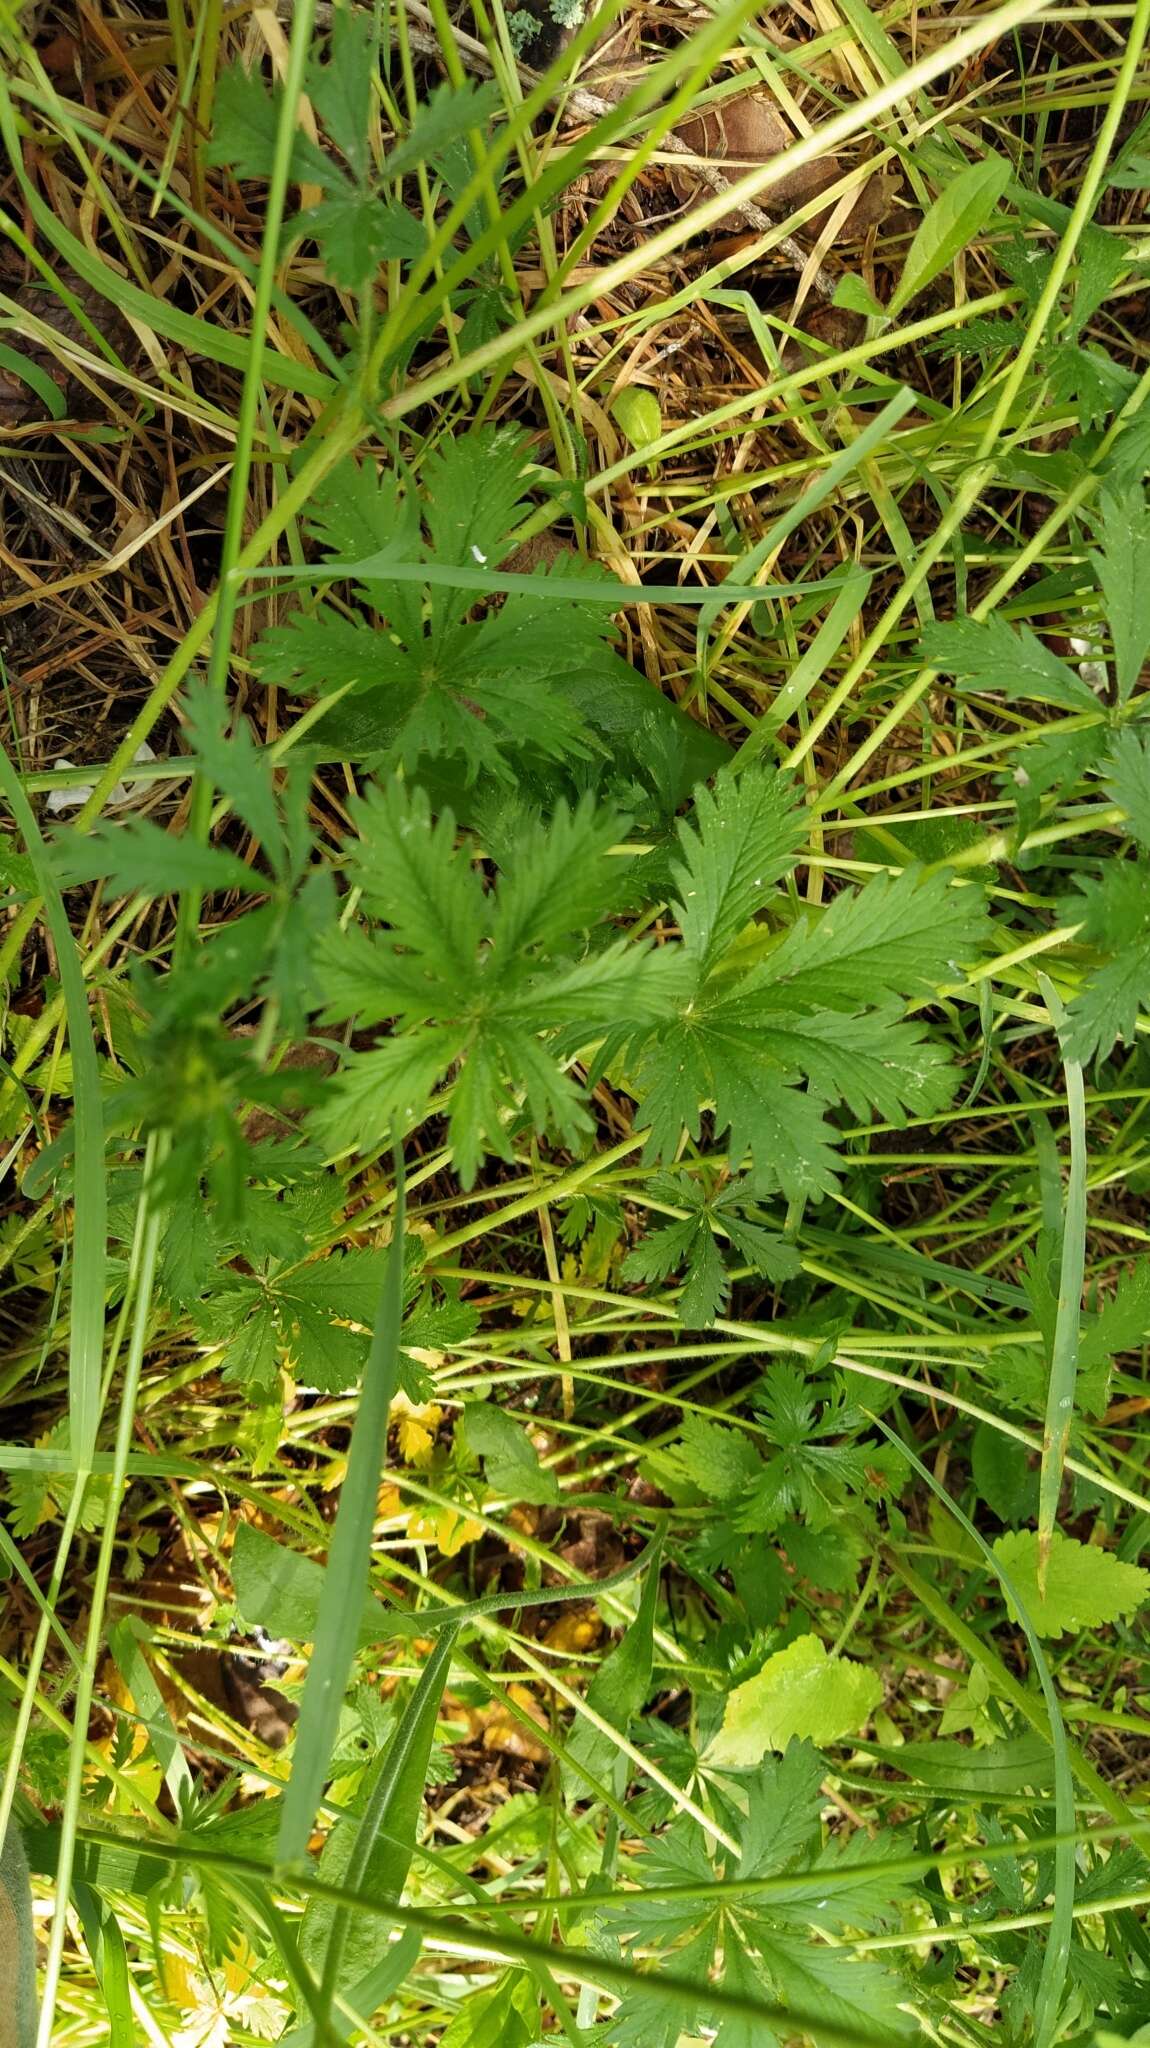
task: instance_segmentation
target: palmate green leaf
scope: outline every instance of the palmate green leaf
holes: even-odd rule
[[[1031,1531],[1014,1532],[998,1537],[993,1547],[1015,1587],[1037,1634],[1054,1638],[1083,1629],[1092,1629],[1134,1616],[1150,1598],[1150,1572],[1120,1560],[1113,1553],[1053,1531],[1044,1594],[1038,1590],[1038,1535]]]
[[[272,173],[282,94],[281,87],[267,87],[262,79],[236,62],[221,73],[216,85],[213,103],[213,133],[204,150],[207,164],[227,166],[237,178],[268,179]],[[326,187],[343,183],[342,172],[310,138],[297,129],[292,148],[290,175],[292,183],[311,183]]]
[[[153,897],[186,888],[250,894],[262,881],[239,857],[211,844],[168,833],[147,819],[130,818],[96,828],[91,833],[63,832],[52,843],[50,850],[54,869],[63,888],[104,877],[118,895],[138,891]]]
[[[872,1109],[894,1122],[912,1110],[928,1114],[945,1104],[954,1083],[950,1068],[922,1025],[905,1021],[888,996],[912,1001],[960,973],[959,959],[977,950],[986,925],[980,892],[948,888],[945,878],[904,874],[840,897],[813,927],[795,926],[778,947],[734,950],[735,942],[793,860],[798,826],[788,786],[770,771],[751,771],[738,780],[721,775],[711,799],[697,798],[698,832],[681,831],[686,863],[675,870],[684,961],[693,986],[671,1022],[631,1048],[642,1113],[650,1126],[649,1159],[673,1156],[684,1130],[696,1139],[704,1110],[713,1110],[717,1136],[727,1133],[732,1164],[749,1158],[759,1188],[781,1187],[791,1200],[827,1193],[835,1184],[834,1135],[823,1114],[825,1104],[845,1100],[860,1116]]]
[[[724,1505],[740,1499],[762,1471],[762,1460],[750,1437],[743,1432],[697,1415],[689,1415],[685,1419],[679,1439],[672,1455],[683,1477],[709,1504]]]
[[[857,1733],[882,1699],[883,1685],[877,1674],[850,1659],[828,1656],[825,1645],[814,1635],[804,1635],[769,1658],[755,1677],[735,1687],[727,1698],[722,1726],[707,1748],[706,1761],[713,1767],[743,1769],[756,1768],[768,1750],[785,1751],[793,1738],[807,1738],[820,1745]]]
[[[254,653],[262,681],[292,690],[355,693],[359,715],[349,733],[348,752],[371,763],[402,763],[414,774],[428,757],[454,756],[469,783],[486,773],[513,782],[532,753],[543,763],[590,757],[594,750],[592,724],[581,705],[599,671],[619,665],[604,643],[609,620],[566,599],[553,616],[540,605],[515,614],[515,645],[498,619],[463,625],[459,618],[470,606],[469,594],[461,593],[452,618],[440,614],[434,635],[424,636],[422,624],[407,617],[407,643],[322,606],[314,616],[299,615],[262,637]],[[399,625],[405,615],[387,591],[376,593]]]
[[[697,1139],[704,1110],[714,1104],[718,1132],[728,1131],[732,1159],[752,1157],[755,1184],[760,1190],[780,1186],[791,1200],[826,1193],[837,1184],[837,1162],[832,1131],[815,1099],[788,1085],[782,1076],[760,1059],[753,1041],[745,1034],[712,1040],[701,1021],[681,1017],[664,1026],[640,1056],[637,1082],[643,1118],[651,1126],[645,1157],[652,1160],[674,1157],[684,1130]]]
[[[371,20],[342,6],[334,12],[326,62],[313,61],[307,69],[306,90],[313,107],[330,138],[341,151],[357,181],[362,182],[370,171],[369,127],[374,80],[378,67],[377,43]]]
[[[525,768],[554,782],[575,761],[598,757],[609,774],[624,750],[628,769],[650,772],[666,809],[673,809],[689,778],[650,756],[658,742],[666,753],[673,738],[707,773],[724,751],[613,652],[612,606],[603,602],[604,573],[591,563],[539,574],[476,617],[477,593],[454,585],[452,577],[499,567],[527,511],[526,442],[519,432],[486,428],[446,440],[426,458],[417,488],[348,461],[338,467],[320,494],[308,524],[317,541],[330,550],[322,574],[327,581],[343,566],[360,602],[385,619],[386,630],[325,603],[264,635],[255,648],[255,664],[264,681],[322,696],[339,691],[346,698],[328,711],[321,736],[343,755],[372,764],[401,764],[420,776],[434,757],[451,756],[455,780],[476,784],[495,775],[522,788]],[[426,605],[419,579],[393,573],[401,564],[409,571],[425,560],[430,594]]]
[[[1025,624],[1014,630],[1001,615],[995,614],[985,620],[964,619],[934,624],[925,629],[920,642],[921,657],[935,670],[979,691],[1001,692],[1009,698],[1034,699],[1073,711],[1098,710],[1094,693],[1073,668],[1049,650]]]
[[[679,1319],[686,1328],[707,1329],[730,1296],[731,1280],[716,1240],[716,1231],[729,1240],[754,1271],[778,1284],[797,1276],[802,1267],[797,1250],[778,1233],[744,1217],[739,1211],[753,1196],[746,1183],[731,1182],[711,1201],[704,1199],[690,1182],[681,1187],[658,1176],[650,1192],[663,1191],[674,1203],[690,1205],[690,1215],[650,1231],[626,1257],[622,1270],[625,1280],[660,1281],[682,1265],[688,1268],[678,1302]]]
[[[1083,433],[1102,425],[1125,404],[1138,382],[1134,373],[1100,348],[1065,342],[1054,351],[1047,366],[1049,396],[1052,403],[1073,406]]]
[[[463,1437],[469,1450],[482,1460],[486,1481],[495,1493],[517,1504],[555,1504],[561,1499],[557,1476],[540,1465],[538,1454],[524,1427],[494,1402],[472,1401],[464,1405],[462,1416]]]
[[[779,879],[789,871],[803,836],[803,821],[793,785],[772,769],[751,771],[738,778],[728,772],[717,778],[713,794],[701,788],[696,793],[693,818],[678,825],[684,861],[673,868],[684,945],[701,981],[734,942],[756,911],[769,900]]]
[[[189,683],[184,692],[186,728],[193,750],[211,783],[227,797],[234,811],[249,828],[277,873],[284,870],[285,834],[274,785],[274,769],[265,752],[259,749],[245,720],[239,716],[230,735],[225,732],[225,710],[216,691],[206,681]]]
[[[1053,793],[1057,801],[1063,801],[1100,761],[1107,748],[1108,733],[1101,719],[1095,726],[1066,732],[1055,726],[1018,750],[1011,768],[1003,775],[1001,789],[1016,801],[1020,834],[1030,833],[1041,819],[1043,797]]]
[[[333,282],[351,291],[359,291],[374,278],[384,263],[392,260],[409,261],[421,256],[428,240],[421,222],[398,203],[384,203],[374,194],[343,182],[323,201],[298,213],[288,230],[293,238],[304,237],[317,243],[327,272]]]
[[[666,1225],[646,1236],[625,1258],[621,1275],[628,1281],[660,1281],[682,1266],[688,1268],[678,1303],[679,1318],[685,1328],[708,1329],[729,1294],[729,1282],[718,1247],[703,1215],[697,1212],[686,1218]]]
[[[897,1836],[886,1832],[873,1839],[862,1830],[852,1834],[831,1835],[812,1858],[798,1860],[788,1890],[771,1892],[770,1915],[789,1924],[811,1926],[835,1932],[850,1930],[879,1931],[894,1924],[900,1916],[903,1904],[913,1889],[913,1881],[882,1864],[898,1862],[905,1850]]]
[[[772,2002],[771,1988],[758,1962],[738,1940],[732,1940],[725,1951],[722,1984],[724,1990],[755,1999],[763,2003]],[[781,2037],[775,2026],[750,2015],[725,2014],[713,2039],[713,2048],[761,2048],[766,2041],[779,2042]]]
[[[406,563],[416,558],[420,543],[420,503],[413,492],[401,489],[399,476],[391,468],[347,458],[335,467],[316,492],[307,509],[306,524],[310,536],[332,558],[355,562],[389,554]],[[396,584],[389,594],[388,611],[390,621],[403,638],[410,641],[419,637],[421,600],[416,585]],[[360,586],[366,597],[374,602],[375,584]]]
[[[331,1144],[367,1146],[380,1136],[392,1117],[405,1125],[425,1115],[431,1092],[453,1072],[450,1137],[457,1170],[470,1187],[485,1150],[511,1157],[510,1123],[522,1107],[539,1135],[553,1130],[564,1143],[575,1144],[590,1127],[581,1087],[565,1069],[563,1048],[597,1043],[635,1019],[650,1023],[665,1014],[673,997],[674,955],[664,958],[645,943],[623,942],[589,953],[583,931],[611,913],[625,888],[625,866],[609,852],[625,829],[624,821],[585,802],[572,813],[561,800],[549,826],[526,824],[494,889],[487,892],[466,851],[457,848],[450,812],[433,821],[426,794],[393,782],[352,807],[361,836],[346,863],[367,907],[389,922],[369,939],[354,933],[331,938],[323,950],[331,1020],[396,1021],[410,1028],[369,1050],[350,1054],[316,1121]]]
[[[805,1865],[806,1857],[799,1857],[820,1834],[821,1787],[827,1766],[809,1738],[797,1736],[788,1743],[782,1755],[767,1755],[744,1785],[747,1816],[740,1837],[741,1854],[736,1875],[741,1879],[770,1876],[785,1870],[797,1858]]]
[[[427,977],[458,997],[469,994],[476,974],[478,949],[487,933],[489,914],[482,880],[466,848],[456,845],[455,821],[449,810],[433,820],[427,794],[393,781],[384,786],[373,785],[365,797],[354,799],[349,808],[359,836],[347,852],[347,876],[361,892],[367,909],[390,923],[393,944],[413,958]]]
[[[405,1128],[425,1115],[434,1092],[447,1075],[461,1050],[457,1032],[449,1026],[438,1026],[420,1033],[392,1037],[368,1052],[350,1052],[312,1121],[318,1136],[334,1150],[364,1149],[381,1139],[383,1132],[398,1120]]]
[[[1079,879],[1080,899],[1071,899],[1062,906],[1067,922],[1082,920],[1082,938],[1112,958],[1086,972],[1081,992],[1068,1004],[1064,1050],[1069,1057],[1085,1064],[1096,1057],[1105,1058],[1117,1040],[1133,1043],[1139,1010],[1150,1001],[1150,866],[1146,862],[1110,861],[1098,879]]]
[[[758,1058],[775,1067],[788,1081],[804,1077],[812,1094],[825,1101],[844,1101],[860,1119],[871,1110],[896,1123],[908,1113],[929,1114],[945,1106],[953,1091],[953,1072],[941,1047],[928,1036],[926,1025],[902,1020],[897,1005],[846,1017],[836,1009],[787,1017],[774,1008],[772,991],[763,999],[740,996],[709,1011],[702,1029],[713,1053],[721,1040],[724,1057]]]
[[[1084,1319],[1079,1338],[1079,1373],[1104,1360],[1107,1365],[1116,1353],[1140,1350],[1150,1331],[1150,1257],[1142,1256],[1131,1269],[1120,1274],[1114,1294],[1102,1304],[1095,1319]]]
[[[1090,556],[1103,592],[1114,655],[1115,681],[1119,703],[1127,702],[1150,651],[1150,511],[1144,489],[1139,486],[1120,494],[1105,492],[1098,532],[1102,548]]]
[[[496,567],[512,532],[528,509],[525,475],[526,438],[519,428],[505,427],[497,429],[487,428],[445,440],[432,452],[423,469],[425,512],[431,557],[439,566]],[[433,607],[470,606],[474,597],[439,586],[432,595]]]
[[[1109,794],[1126,812],[1130,832],[1146,853],[1150,855],[1150,733],[1127,728],[1116,737],[1111,746],[1103,777]],[[1150,577],[1150,562],[1146,571]]]
[[[407,136],[387,153],[382,172],[389,181],[406,176],[421,164],[442,154],[453,143],[474,130],[481,133],[489,129],[494,116],[502,111],[500,91],[494,82],[474,83],[469,80],[460,86],[442,85],[424,102],[419,105]]]
[[[781,945],[741,984],[740,999],[745,1004],[758,997],[758,1014],[767,1022],[773,1007],[783,1011],[814,1007],[845,1011],[895,996],[907,998],[934,992],[940,982],[962,976],[961,962],[978,954],[986,935],[985,901],[979,888],[952,885],[944,874],[924,875],[914,868],[873,877],[859,892],[842,891],[817,918],[797,921]]]
[[[820,2016],[829,2027],[842,2027],[872,2035],[877,2045],[905,2039],[919,2033],[917,2019],[902,2007],[907,1999],[907,1988],[877,1962],[860,1961],[838,1949],[787,1938],[780,1934],[760,1943],[760,1958],[763,1975],[781,2004],[793,2007],[804,2016],[802,2034],[817,2046],[820,2041],[819,2023],[806,2021],[807,2014]],[[776,2035],[781,2047],[788,2037],[784,2029]]]

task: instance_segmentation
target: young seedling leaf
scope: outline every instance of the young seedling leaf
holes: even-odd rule
[[[803,1635],[785,1649],[769,1657],[757,1675],[738,1686],[728,1695],[721,1729],[708,1747],[707,1760],[712,1766],[742,1769],[755,1768],[769,1750],[785,1751],[792,1738],[807,1738],[818,1744],[832,1743],[859,1732],[883,1696],[882,1682],[875,1672],[846,1658],[829,1656],[823,1641],[812,1635]]]
[[[1006,159],[991,153],[978,163],[967,166],[950,181],[927,212],[911,244],[900,279],[887,310],[894,318],[975,239],[993,215],[1012,178],[1011,166]]]

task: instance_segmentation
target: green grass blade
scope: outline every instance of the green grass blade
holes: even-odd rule
[[[430,1655],[389,1747],[361,1818],[344,1876],[346,1887],[355,1893],[368,1887],[379,1899],[399,1901],[413,1857],[432,1741],[457,1631],[446,1632]],[[340,1978],[353,1909],[343,1904],[332,1914],[321,1988],[320,2009],[326,2017]]]
[[[1045,1413],[1038,1516],[1039,1585],[1044,1586],[1074,1413],[1082,1294],[1084,1285],[1087,1208],[1087,1157],[1084,1079],[1080,1063],[1063,1055],[1067,1099],[1070,1154],[1061,1239],[1058,1303]],[[1039,974],[1039,985],[1056,1029],[1060,1034],[1065,1020],[1064,1007],[1046,976]]]
[[[107,1239],[107,1195],[101,1084],[85,985],[78,952],[40,830],[9,756],[0,748],[0,788],[26,846],[44,906],[45,917],[57,954],[73,1066],[74,1144],[72,1283],[68,1373],[71,1460],[76,1473],[90,1472],[99,1419],[105,1308]]]
[[[1054,1777],[1055,1830],[1060,1839],[1055,1855],[1054,1905],[1035,2005],[1034,2048],[1051,2048],[1057,2033],[1068,1967],[1074,1913],[1076,1813],[1072,1759],[1059,1699],[1042,1644],[1011,1578],[994,1550],[930,1470],[882,1418],[872,1413],[871,1421],[897,1449],[975,1545],[1017,1613],[1039,1681],[1048,1719]]]
[[[124,1938],[114,1912],[103,1907],[96,1893],[85,1883],[77,1881],[73,1888],[73,1895],[88,1951],[104,1996],[108,2019],[107,2048],[134,2048],[136,2037],[131,2003],[129,1966]]]
[[[396,1147],[393,1232],[379,1310],[364,1371],[360,1401],[325,1574],[324,1591],[295,1740],[291,1775],[284,1797],[276,1853],[283,1863],[303,1860],[325,1783],[346,1685],[354,1659],[367,1585],[371,1542],[381,1473],[384,1467],[389,1413],[397,1382],[402,1306],[405,1210],[404,1161]]]
[[[112,301],[123,313],[190,353],[241,370],[247,366],[251,344],[248,337],[182,311],[123,277],[61,222],[39,194],[24,168],[16,115],[8,89],[0,76],[0,133],[30,216],[62,263],[100,296]],[[272,351],[265,352],[264,375],[280,388],[316,398],[330,398],[335,388],[333,380],[319,370]]]
[[[67,408],[60,387],[47,372],[18,351],[0,343],[0,368],[14,375],[39,397],[53,420],[65,418]]]

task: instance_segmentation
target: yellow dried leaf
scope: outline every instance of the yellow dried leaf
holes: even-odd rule
[[[469,1543],[478,1539],[484,1533],[482,1524],[446,1503],[441,1507],[426,1506],[413,1513],[408,1524],[408,1534],[413,1540],[425,1542],[435,1547],[446,1557],[453,1557]]]
[[[602,1620],[593,1608],[580,1609],[568,1608],[547,1630],[544,1640],[547,1646],[564,1654],[580,1654],[592,1648],[602,1635]]]
[[[397,1427],[397,1441],[401,1456],[407,1464],[426,1467],[430,1461],[434,1443],[433,1431],[418,1416],[402,1416]]]

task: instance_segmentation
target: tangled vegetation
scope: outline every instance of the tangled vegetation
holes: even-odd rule
[[[3,1806],[33,1871],[42,2048],[420,2043],[446,2048],[861,2048],[917,2039],[964,2048],[1150,2042],[1150,1720],[1144,1712],[1150,1314],[1150,276],[1150,4],[643,3],[555,0],[97,8],[0,2],[0,327],[3,987]]]

